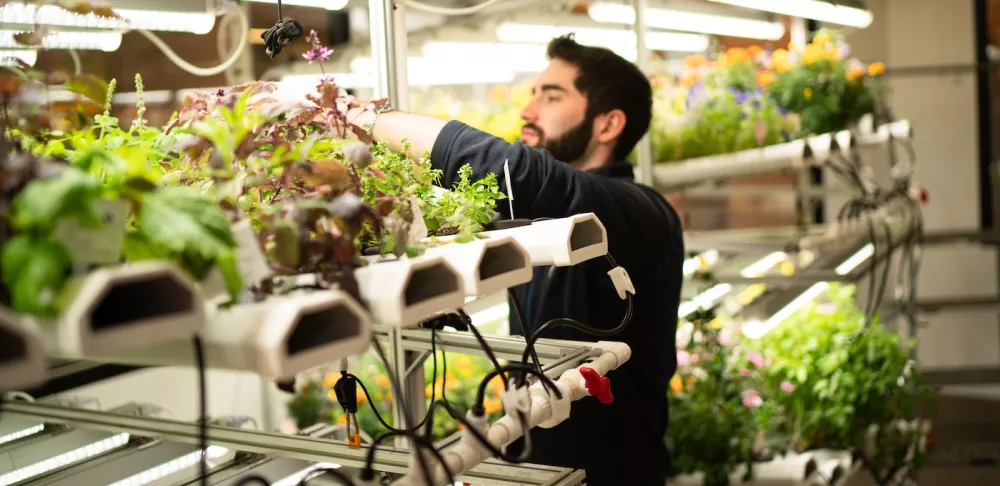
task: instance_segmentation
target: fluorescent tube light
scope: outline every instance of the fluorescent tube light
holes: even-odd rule
[[[545,44],[535,43],[502,43],[429,41],[424,44],[422,51],[424,57],[435,61],[452,62],[460,59],[464,66],[470,61],[483,60],[483,69],[498,69],[523,73],[535,73],[543,71],[548,64]]]
[[[32,435],[42,432],[44,429],[44,425],[38,424],[25,429],[10,433],[0,437],[0,445]]]
[[[16,49],[14,50],[0,50],[0,66],[13,66],[17,64],[13,59],[18,59],[28,65],[33,67],[37,62],[38,55],[37,50],[31,49]]]
[[[873,16],[870,11],[846,6],[836,5],[822,0],[709,0],[709,1],[796,17],[810,19],[826,23],[858,28],[867,28],[873,22]]]
[[[814,284],[784,307],[764,321],[752,320],[743,324],[742,331],[745,336],[751,339],[761,338],[807,304],[823,293],[830,285],[826,282],[819,282]],[[835,268],[835,272],[839,275],[846,275],[863,263],[875,253],[873,244],[867,244],[858,251]]]
[[[114,483],[108,486],[143,486],[149,484],[198,464],[204,455],[200,449],[190,453],[154,467]],[[207,455],[208,459],[214,459],[222,456],[228,453],[228,449],[217,446],[209,446],[207,449]]]
[[[120,46],[122,38],[121,34],[116,32],[73,32],[61,31],[46,35],[42,41],[40,48],[45,49],[99,50],[107,52],[116,51]],[[19,31],[3,30],[0,33],[0,49],[23,49],[31,47],[16,43],[14,37]]]
[[[766,40],[777,40],[784,36],[785,28],[781,23],[758,20],[663,9],[650,8],[645,11],[646,25],[651,28],[663,29]],[[635,12],[633,7],[624,4],[598,3],[589,7],[588,14],[595,22],[604,23],[633,25],[635,21]]]
[[[127,433],[121,433],[88,445],[12,471],[0,476],[0,484],[6,485],[18,483],[85,460],[123,446],[127,444],[131,435]]]
[[[113,19],[89,15],[76,14],[52,5],[37,6],[32,4],[17,3],[11,2],[0,8],[0,25],[18,24],[27,25],[41,25],[78,28],[120,30],[139,29],[144,30],[185,32],[197,34],[207,34],[215,27],[215,15],[207,12],[187,12],[120,9],[114,9],[123,19]]]
[[[333,11],[340,10],[347,6],[348,0],[282,0],[282,5],[289,6],[294,6],[320,8]],[[247,0],[256,3],[264,3],[275,4],[277,0]]]
[[[517,74],[512,70],[500,68],[483,63],[471,65],[467,62],[460,65],[447,59],[433,58],[407,58],[408,85],[413,86],[432,86],[512,83]],[[374,63],[370,57],[357,57],[350,64],[351,73],[330,73],[337,85],[346,88],[366,88],[374,86],[375,74]],[[311,90],[317,85],[322,75],[318,74],[290,75],[282,78],[281,83],[287,85],[297,85]]]
[[[546,44],[554,38],[574,32],[577,40],[581,44],[607,47],[626,57],[624,53],[635,53],[636,36],[633,31],[588,27],[579,27],[510,23],[501,23],[496,30],[496,36],[501,42]],[[646,32],[646,43],[649,50],[684,52],[703,52],[708,48],[709,40],[707,36],[698,34],[665,32]]]

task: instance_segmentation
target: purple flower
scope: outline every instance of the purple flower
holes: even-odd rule
[[[306,41],[315,46],[319,44],[318,33],[314,30],[310,30],[310,31],[306,38]]]
[[[333,49],[323,46],[317,46],[303,54],[303,57],[311,63],[315,61],[320,61],[320,62],[328,60],[330,56],[334,53]]]

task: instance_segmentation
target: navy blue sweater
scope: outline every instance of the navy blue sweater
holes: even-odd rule
[[[553,158],[550,152],[508,142],[453,120],[444,127],[432,149],[432,165],[443,171],[442,186],[451,188],[462,165],[470,164],[476,179],[494,172],[505,191],[504,160],[508,161],[514,195],[514,211],[517,218],[559,218],[592,211],[606,227],[610,254],[627,270],[635,286],[634,315],[626,330],[610,340],[624,341],[631,347],[632,357],[622,368],[609,373],[615,403],[603,406],[595,398],[574,402],[570,418],[553,429],[533,429],[531,462],[586,470],[588,485],[664,485],[669,469],[669,455],[663,440],[668,421],[667,386],[676,368],[675,332],[682,279],[684,249],[679,217],[664,197],[651,188],[635,183],[631,164],[622,160],[585,173]],[[626,309],[608,277],[609,264],[602,258],[571,267],[535,267],[533,281],[514,290],[525,311],[525,326],[529,331],[556,317],[569,317],[594,327],[609,329],[619,325]],[[555,328],[541,337],[586,341],[598,340],[592,336],[569,328]],[[525,334],[511,312],[511,334]],[[507,203],[497,205],[502,214],[509,218]],[[519,443],[509,449],[518,454]]]

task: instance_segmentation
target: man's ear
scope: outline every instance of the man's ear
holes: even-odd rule
[[[595,129],[594,138],[597,142],[604,143],[611,143],[618,139],[624,129],[627,119],[623,111],[619,109],[615,109],[595,117]]]

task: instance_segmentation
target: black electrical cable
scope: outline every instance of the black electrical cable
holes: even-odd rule
[[[505,371],[517,371],[522,372],[522,377],[529,374],[537,377],[542,383],[556,398],[561,400],[563,396],[561,392],[555,385],[553,381],[543,373],[522,363],[512,363],[491,371],[484,377],[479,386],[477,391],[476,398],[473,408],[473,413],[480,415],[485,414],[484,405],[486,389],[490,381],[495,377]]]
[[[526,337],[530,335],[530,329],[528,329],[524,309],[519,299],[512,289],[508,289],[508,296],[511,302],[511,308],[522,332]],[[530,347],[530,356],[536,368],[541,369],[541,362],[534,347]]]
[[[355,483],[342,472],[333,467],[321,467],[312,470],[304,476],[297,484],[301,486],[307,485],[308,481],[323,474],[329,474],[335,478],[337,482],[344,486],[355,486]]]
[[[263,477],[259,475],[251,475],[243,478],[233,486],[247,486],[259,484],[265,486],[271,486],[271,483]]]
[[[207,460],[208,440],[207,384],[206,373],[206,366],[203,343],[200,336],[196,335],[193,338],[193,342],[198,378],[199,400],[199,449],[201,453],[199,462],[200,482],[202,486],[208,486],[208,464]]]
[[[514,464],[523,463],[529,459],[531,451],[531,445],[530,428],[527,422],[527,418],[522,412],[518,412],[518,417],[522,427],[523,445],[522,452],[517,456],[511,456],[495,446],[489,440],[483,433],[473,426],[466,416],[459,411],[452,405],[446,402],[440,401],[431,403],[430,410],[440,407],[444,408],[450,416],[463,425],[467,431],[471,433],[476,440],[483,447],[489,450],[492,455],[506,462]]]
[[[280,53],[282,48],[290,44],[303,35],[304,31],[303,25],[298,20],[292,19],[284,19],[282,9],[282,0],[277,0],[277,6],[278,20],[276,24],[261,34],[260,36],[264,41],[266,54],[272,59]]]

